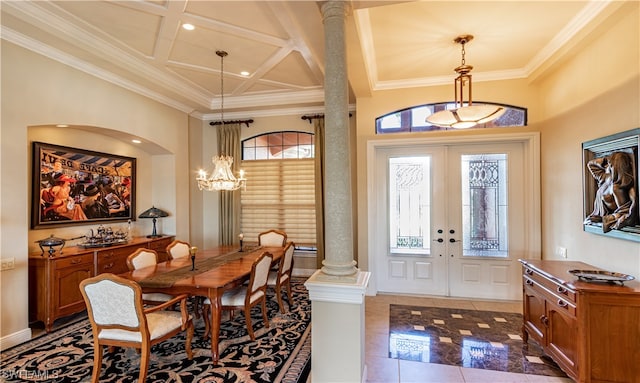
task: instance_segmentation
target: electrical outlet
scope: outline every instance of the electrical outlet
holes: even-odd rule
[[[556,252],[557,255],[563,258],[567,258],[567,249],[564,247],[557,247]]]
[[[15,258],[12,257],[12,258],[1,259],[0,262],[0,270],[4,271],[5,270],[15,269]]]

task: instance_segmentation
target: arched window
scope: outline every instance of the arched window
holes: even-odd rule
[[[382,134],[447,130],[447,129],[428,124],[425,120],[428,116],[439,111],[455,108],[455,103],[435,103],[433,104],[427,104],[404,109],[387,114],[376,119],[376,134]],[[527,109],[510,105],[479,102],[474,102],[473,105],[500,105],[506,108],[506,112],[502,116],[495,120],[484,124],[480,124],[473,128],[504,127],[523,126],[527,126]]]
[[[314,135],[311,133],[291,131],[283,131],[281,132],[273,132],[260,135],[249,138],[242,141],[242,152],[243,160],[283,159],[314,158]]]
[[[305,247],[316,248],[315,211],[315,186],[314,135],[310,133],[290,131],[263,134],[242,140],[242,168],[247,179],[247,186],[241,193],[241,229],[247,240],[257,240],[259,232],[271,229],[278,229],[286,232],[289,240],[294,241],[296,248]]]

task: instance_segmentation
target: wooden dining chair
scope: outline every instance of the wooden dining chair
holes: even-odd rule
[[[158,261],[158,255],[155,250],[144,248],[138,248],[135,252],[129,255],[126,260],[127,267],[131,271],[151,266],[157,265]],[[161,293],[143,293],[143,302],[150,304],[154,304],[166,302],[174,298],[172,295]]]
[[[267,280],[273,259],[272,254],[265,251],[256,259],[252,265],[249,284],[235,287],[224,292],[221,298],[221,306],[222,310],[227,310],[244,309],[244,313],[248,332],[251,340],[256,340],[251,320],[251,311],[252,307],[258,304],[262,304],[262,311],[265,327],[268,328],[269,324],[266,307],[266,296]],[[210,323],[211,319],[209,311],[210,311],[211,301],[207,298],[204,302],[204,309],[206,329],[205,333],[210,336],[211,327]]]
[[[169,260],[174,259],[189,257],[190,253],[191,245],[187,242],[178,240],[174,240],[166,247],[166,251],[169,257]]]
[[[270,270],[267,282],[267,286],[275,288],[276,295],[281,312],[284,314],[285,310],[282,298],[282,294],[283,288],[286,288],[288,299],[289,307],[293,306],[293,301],[290,281],[292,272],[293,264],[294,242],[288,242],[285,248],[284,253],[280,260],[278,270]]]
[[[258,238],[258,245],[268,247],[284,247],[286,243],[287,239],[287,235],[284,231],[273,229],[267,231],[259,233]]]
[[[186,299],[188,295],[180,295],[162,304],[145,309],[143,305],[142,290],[136,282],[108,273],[104,273],[80,282],[80,289],[87,307],[88,317],[91,324],[94,344],[94,360],[92,376],[92,383],[98,383],[100,376],[104,346],[115,347],[130,347],[139,350],[141,355],[140,361],[139,382],[145,382],[149,364],[151,347],[178,334],[183,331],[187,331],[185,349],[188,360],[192,360],[193,356],[191,344],[194,332],[192,319],[187,310]],[[169,311],[164,308],[180,303],[180,311]]]

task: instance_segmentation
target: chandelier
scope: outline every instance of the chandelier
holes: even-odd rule
[[[498,105],[481,104],[483,105],[473,105],[472,100],[472,77],[470,73],[474,67],[465,63],[465,44],[473,39],[473,35],[460,35],[453,41],[461,45],[461,50],[462,56],[461,65],[454,69],[458,76],[454,79],[455,102],[454,109],[442,110],[427,117],[425,121],[433,125],[446,128],[466,129],[476,125],[488,122],[498,118],[507,110],[503,107]],[[464,91],[465,85],[468,89],[467,101],[464,100]]]
[[[246,181],[243,170],[241,170],[238,178],[235,177],[231,169],[233,162],[233,156],[219,155],[212,158],[214,169],[210,177],[205,170],[200,169],[196,178],[199,190],[215,191],[225,190],[229,191],[238,189],[245,186]],[[223,127],[224,125],[224,58],[229,54],[225,51],[216,51],[216,53],[221,59],[220,75],[221,83],[221,121]]]

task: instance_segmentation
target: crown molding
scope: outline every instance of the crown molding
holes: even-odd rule
[[[23,48],[88,74],[92,76],[126,89],[163,104],[186,113],[193,111],[193,108],[156,92],[150,90],[137,84],[108,72],[51,47],[33,39],[25,36],[5,26],[1,26],[1,38],[6,41],[10,42]]]

